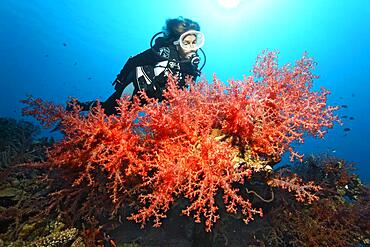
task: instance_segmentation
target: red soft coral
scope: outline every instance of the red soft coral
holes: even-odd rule
[[[233,134],[241,137],[245,143],[251,147],[254,152],[272,156],[281,156],[285,151],[290,150],[293,158],[296,154],[290,149],[290,145],[294,140],[303,143],[303,134],[306,133],[322,138],[326,131],[325,129],[333,127],[333,121],[338,120],[332,113],[338,108],[326,106],[326,98],[329,92],[324,89],[320,91],[312,91],[312,80],[317,77],[311,72],[315,64],[313,60],[304,54],[302,58],[296,62],[295,66],[286,65],[281,68],[277,67],[277,52],[266,52],[257,58],[257,61],[253,71],[254,75],[244,79],[243,81],[231,81],[228,94],[228,101],[233,103],[226,106],[228,111],[225,108],[225,121],[222,128],[224,132]]]
[[[90,186],[94,186],[93,179],[97,173],[107,174],[107,182],[106,187],[112,192],[111,195],[113,202],[118,202],[119,198],[124,194],[127,180],[127,176],[131,174],[130,167],[137,164],[140,154],[146,150],[141,144],[141,136],[135,123],[138,113],[139,107],[137,103],[130,107],[129,99],[121,99],[119,102],[119,111],[121,118],[113,115],[107,116],[99,104],[91,110],[87,116],[80,114],[80,107],[73,103],[73,111],[66,111],[62,108],[54,105],[48,102],[43,102],[39,99],[33,100],[30,97],[26,103],[30,105],[22,111],[26,115],[44,116],[41,120],[47,122],[47,126],[59,120],[59,127],[64,133],[65,137],[48,150],[48,162],[59,167],[71,167],[77,170],[81,170],[79,177],[75,180],[74,184],[79,184],[83,181],[87,181]],[[47,116],[51,116],[49,122],[43,119],[48,119]],[[121,191],[121,195],[118,195],[118,191]]]

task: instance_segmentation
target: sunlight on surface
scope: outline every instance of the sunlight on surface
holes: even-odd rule
[[[238,7],[240,3],[240,0],[220,0],[218,1],[221,6],[225,8],[228,8],[229,9]]]

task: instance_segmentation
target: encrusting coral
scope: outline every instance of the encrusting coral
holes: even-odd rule
[[[49,226],[44,228],[50,228],[46,231],[50,233],[45,236],[40,236],[35,239],[30,241],[18,240],[14,242],[8,243],[8,247],[28,246],[32,246],[41,247],[46,246],[50,247],[65,246],[70,246],[77,238],[78,234],[78,230],[75,228],[70,228],[64,229],[64,224],[58,221],[54,221],[48,225]],[[79,246],[84,246],[83,244]]]
[[[196,222],[204,222],[206,230],[210,231],[219,217],[219,206],[215,196],[222,191],[222,200],[228,213],[243,213],[245,224],[253,220],[255,215],[262,215],[262,209],[254,207],[248,197],[248,183],[255,179],[267,186],[286,188],[295,192],[299,201],[310,203],[317,199],[315,193],[321,188],[311,183],[302,182],[298,177],[282,177],[272,169],[286,151],[291,152],[291,158],[303,158],[290,147],[293,142],[303,143],[305,133],[321,138],[337,119],[333,112],[338,108],[326,105],[327,90],[312,91],[312,82],[316,77],[311,71],[316,63],[305,55],[293,65],[278,66],[276,52],[264,52],[257,60],[252,76],[246,77],[241,81],[233,80],[226,85],[214,77],[212,84],[204,79],[196,83],[188,77],[186,90],[178,89],[176,78],[170,77],[162,102],[147,98],[144,92],[141,96],[148,104],[140,105],[137,97],[132,104],[126,97],[119,100],[118,115],[107,116],[99,104],[86,116],[81,114],[79,106],[73,105],[73,111],[66,111],[63,107],[31,97],[23,102],[29,105],[24,110],[24,114],[33,116],[48,128],[59,121],[64,138],[48,150],[48,158],[44,165],[57,170],[60,180],[69,181],[54,193],[54,200],[49,209],[56,208],[75,213],[66,205],[59,207],[64,198],[77,198],[75,202],[81,204],[82,211],[91,214],[104,212],[117,216],[122,208],[130,204],[132,212],[128,219],[144,224],[151,219],[157,228],[176,199],[185,197],[187,201],[182,214],[194,217]]]

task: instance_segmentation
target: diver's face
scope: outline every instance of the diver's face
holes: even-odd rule
[[[184,37],[182,41],[183,45],[183,47],[182,48],[179,44],[178,46],[178,49],[181,57],[186,59],[187,58],[188,58],[197,51],[197,39],[196,35],[188,35]]]

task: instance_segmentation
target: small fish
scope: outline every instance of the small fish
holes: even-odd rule
[[[355,97],[355,95],[356,94],[352,93],[352,97]]]
[[[354,117],[349,117],[350,120],[354,120]]]
[[[348,108],[348,105],[341,105],[341,108]]]
[[[63,46],[66,47],[67,45],[67,43],[63,43]]]
[[[46,54],[45,53],[44,57],[48,57],[50,55]]]
[[[345,128],[343,130],[346,132],[348,132],[352,129],[348,128]]]
[[[349,116],[345,115],[341,117],[343,118],[341,119],[344,119],[349,118],[347,117]]]
[[[89,80],[90,80],[93,78],[91,77],[86,78]]]
[[[72,65],[75,66],[77,65],[77,62],[76,62]]]

